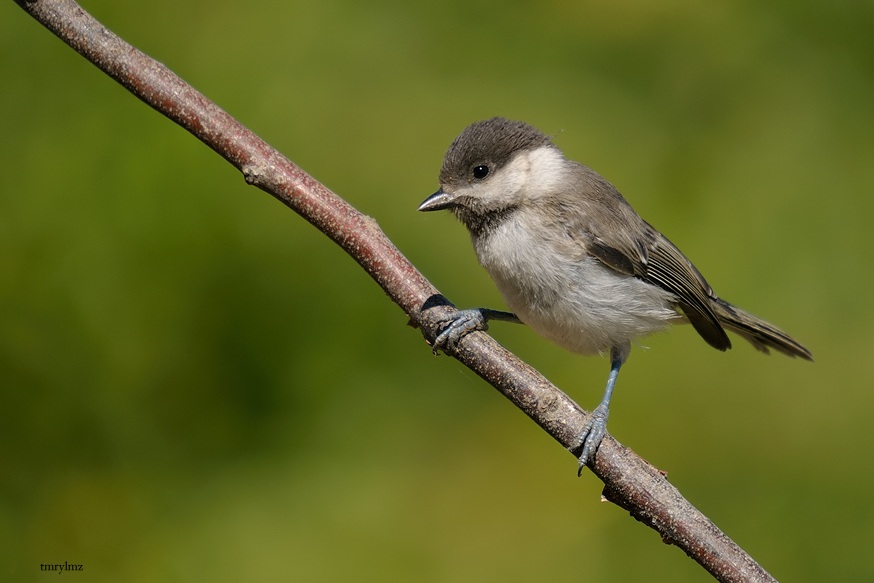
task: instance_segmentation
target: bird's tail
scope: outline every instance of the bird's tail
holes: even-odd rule
[[[747,340],[757,349],[767,354],[771,348],[792,357],[798,357],[808,360],[813,360],[811,352],[797,341],[781,330],[749,313],[742,310],[725,301],[718,298],[712,298],[711,306],[723,326]]]

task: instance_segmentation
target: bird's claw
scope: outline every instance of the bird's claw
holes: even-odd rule
[[[596,453],[606,433],[606,427],[609,409],[601,404],[590,415],[584,425],[578,444],[573,451],[576,451],[582,448],[579,459],[578,475],[581,475],[583,470],[589,462],[593,460]]]
[[[485,316],[481,309],[469,309],[465,310],[460,310],[452,319],[448,320],[448,324],[436,337],[432,345],[432,350],[435,355],[441,350],[445,352],[448,349],[454,350],[462,338],[473,331],[483,331],[488,329],[488,324]]]

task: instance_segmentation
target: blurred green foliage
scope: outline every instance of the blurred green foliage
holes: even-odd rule
[[[704,571],[612,505],[598,503],[598,482],[588,474],[577,480],[574,460],[474,375],[450,359],[434,357],[401,313],[354,263],[317,231],[244,180],[198,141],[145,107],[8,2],[0,6],[0,149],[0,573],[4,581],[42,581],[41,563],[82,563],[84,581],[520,581],[581,578],[597,581],[709,581]],[[498,295],[476,263],[464,230],[448,216],[417,214],[414,208],[434,190],[442,153],[466,123],[498,114],[525,120],[552,134],[568,155],[597,169],[621,189],[640,212],[688,253],[721,295],[785,328],[814,350],[816,364],[760,355],[739,341],[729,355],[710,350],[689,328],[648,339],[636,349],[619,382],[610,428],[616,437],[665,470],[685,495],[779,579],[860,581],[874,578],[869,546],[874,534],[870,418],[874,411],[871,307],[874,201],[874,5],[869,2],[449,2],[125,3],[94,0],[84,5],[112,30],[163,62],[377,222],[405,254],[456,304],[502,306]],[[491,333],[590,408],[599,398],[608,363],[567,354],[523,328],[496,324]]]

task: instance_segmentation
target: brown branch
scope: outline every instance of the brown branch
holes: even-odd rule
[[[153,108],[182,126],[241,171],[247,181],[277,198],[341,246],[409,316],[412,325],[420,328],[429,343],[455,308],[417,271],[386,237],[373,219],[364,216],[259,138],[161,64],[121,40],[71,0],[16,0],[17,4],[58,37]],[[658,470],[607,435],[599,449],[591,470],[605,483],[604,496],[659,533],[664,541],[678,546],[720,581],[775,581],[772,577],[679,493]],[[522,362],[482,332],[466,336],[452,355],[496,388],[567,449],[573,448],[587,413],[530,366]]]

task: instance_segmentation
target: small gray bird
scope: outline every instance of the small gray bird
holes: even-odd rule
[[[722,351],[732,347],[726,329],[741,336],[763,353],[770,349],[812,361],[812,353],[786,333],[717,297],[694,265],[662,234],[642,219],[609,181],[582,164],[567,159],[546,134],[525,123],[498,117],[470,124],[449,146],[439,175],[440,189],[419,206],[420,212],[450,209],[468,230],[480,264],[488,271],[512,313],[483,308],[465,310],[436,337],[434,350],[453,345],[472,330],[485,330],[490,319],[525,323],[546,338],[577,354],[611,354],[611,368],[603,398],[587,421],[578,446],[580,470],[592,460],[605,433],[611,396],[618,373],[629,355],[632,340],[666,328],[670,324],[689,322],[708,344]]]

